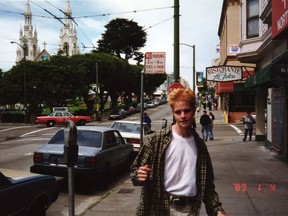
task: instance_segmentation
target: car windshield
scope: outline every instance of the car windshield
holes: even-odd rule
[[[116,129],[122,132],[128,132],[138,134],[140,134],[140,124],[134,123],[127,123],[119,122],[115,122],[112,126],[112,128]]]
[[[78,146],[94,147],[99,148],[101,147],[102,133],[96,131],[92,131],[78,130],[77,133],[77,142]],[[49,144],[63,144],[64,146],[64,130],[60,130],[54,135],[48,143]]]

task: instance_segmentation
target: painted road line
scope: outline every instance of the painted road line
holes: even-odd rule
[[[24,134],[19,137],[24,137],[32,134],[35,133],[43,131],[48,130],[55,128],[56,127],[48,127],[50,128],[45,128],[37,130],[27,133]]]
[[[32,127],[30,126],[20,126],[18,127],[13,127],[1,130],[0,131],[1,132],[3,132],[11,130],[19,129],[25,127]]]
[[[243,135],[245,134],[241,131],[243,130],[241,130],[237,127],[234,125],[229,124],[229,126],[230,126],[235,130],[236,130],[237,133],[242,136]]]

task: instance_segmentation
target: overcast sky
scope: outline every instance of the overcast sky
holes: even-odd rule
[[[173,17],[174,13],[174,0],[168,0],[70,0],[73,16],[78,25],[78,43],[81,53],[90,52],[92,44],[97,47],[97,41],[101,38],[101,34],[104,33],[106,24],[113,19],[118,18],[123,18],[132,19],[145,29],[147,33],[147,39],[146,46],[140,51],[144,52],[166,52],[166,70],[169,75],[173,70],[173,61],[174,23]],[[219,42],[218,32],[219,22],[223,0],[180,0],[180,43],[184,43],[196,46],[195,65],[196,71],[205,71],[205,68],[211,66],[212,59],[218,58],[218,53],[216,53],[216,47]],[[26,0],[0,0],[0,24],[1,28],[0,35],[0,68],[4,71],[9,70],[15,63],[17,45],[9,43],[15,41],[19,42],[19,33],[20,27],[24,25],[24,18],[23,13],[25,9]],[[59,42],[60,29],[62,24],[45,11],[46,10],[58,17],[64,17],[59,9],[65,10],[65,0],[30,0],[30,6],[32,13],[32,25],[37,29],[38,35],[38,42],[41,52],[44,48],[44,40],[47,44],[45,49],[52,55],[56,54]],[[185,79],[192,85],[193,49],[187,46],[180,45],[180,76]]]

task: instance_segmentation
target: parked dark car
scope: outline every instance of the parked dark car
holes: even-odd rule
[[[111,120],[118,119],[122,119],[126,117],[127,117],[127,112],[123,109],[117,109],[119,110],[115,110],[110,113],[109,119]]]
[[[0,215],[3,216],[13,215],[22,216],[45,216],[45,212],[53,202],[57,200],[58,196],[58,192],[56,180],[54,176],[34,174],[27,172],[13,170],[0,168]]]
[[[78,155],[78,159],[74,169],[75,176],[84,180],[86,179],[97,182],[97,179],[99,185],[103,184],[106,186],[107,180],[108,182],[110,173],[129,166],[131,161],[131,157],[133,150],[133,145],[125,142],[118,130],[104,127],[88,126],[77,126],[77,143],[79,148]],[[64,163],[63,146],[64,148],[64,129],[60,129],[50,140],[49,142],[34,152],[33,161],[34,159],[34,165],[30,167],[31,172],[58,176],[67,177],[67,167]]]

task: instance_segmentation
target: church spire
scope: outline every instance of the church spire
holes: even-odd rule
[[[72,16],[72,12],[70,4],[70,0],[66,0],[65,15],[65,26],[66,28],[70,28],[71,27],[72,29],[72,22],[71,18]]]
[[[72,10],[70,4],[70,0],[66,0],[65,7],[65,19],[64,23],[65,25],[60,30],[60,45],[59,50],[63,51],[66,55],[70,56],[75,54],[79,54],[80,53],[77,40],[77,36],[76,25],[75,28],[73,26],[72,19]]]
[[[29,0],[27,0],[26,5],[25,13],[24,14],[25,20],[24,29],[25,27],[27,28],[32,25],[32,15],[31,11],[30,4]]]
[[[30,2],[31,1],[27,0],[24,12],[24,22],[23,29],[20,25],[19,38],[19,44],[22,46],[19,46],[17,51],[15,52],[17,53],[16,62],[18,62],[25,57],[28,60],[35,60],[39,53],[38,50],[38,41],[36,28],[34,32],[33,30],[32,21],[32,15],[30,6]]]

